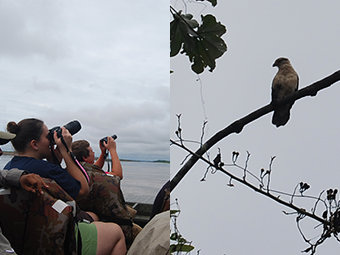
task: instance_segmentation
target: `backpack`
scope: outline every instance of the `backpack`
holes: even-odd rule
[[[75,234],[75,223],[73,211],[73,207],[65,204],[65,208],[59,213],[53,206],[59,204],[73,200],[56,182],[50,179],[43,178],[46,183],[49,187],[48,190],[44,189],[44,193],[39,196],[33,193],[29,193],[22,189],[13,187],[10,188],[10,194],[6,195],[0,195],[0,222],[3,233],[9,241],[17,254],[24,254],[45,255],[49,254],[64,255],[76,255],[77,253]]]

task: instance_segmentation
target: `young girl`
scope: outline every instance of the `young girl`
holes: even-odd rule
[[[14,157],[4,168],[9,169],[16,168],[38,174],[42,177],[54,179],[73,199],[77,200],[87,196],[89,192],[89,187],[85,176],[78,167],[72,158],[70,152],[72,141],[72,136],[66,128],[62,127],[62,139],[54,132],[53,137],[57,148],[51,148],[50,141],[48,137],[49,131],[46,125],[40,120],[32,118],[23,120],[18,123],[12,122],[7,123],[7,130],[11,133],[17,134],[12,143],[19,155]],[[113,254],[118,255],[126,253],[125,239],[122,230],[117,224],[111,223],[98,222],[88,223],[82,222],[78,224],[82,240],[82,254]],[[63,158],[67,168],[65,169],[56,164],[49,162],[52,157],[52,149],[59,159]],[[61,142],[63,137],[65,144]]]

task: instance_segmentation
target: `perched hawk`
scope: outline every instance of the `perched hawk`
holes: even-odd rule
[[[281,57],[276,60],[273,65],[278,67],[279,69],[273,80],[272,85],[272,101],[274,104],[282,99],[287,96],[295,92],[298,88],[299,78],[297,74],[292,66],[288,58]],[[288,122],[290,115],[290,110],[293,104],[291,103],[275,108],[272,120],[272,124],[276,125],[276,127],[283,126]]]

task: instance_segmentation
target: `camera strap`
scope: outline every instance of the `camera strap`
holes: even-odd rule
[[[69,149],[62,135],[60,136],[62,137],[60,137],[63,144],[66,148],[68,153],[69,151]]]
[[[59,165],[59,161],[54,152],[54,145],[51,141],[50,144],[50,145],[52,157],[53,163],[57,164],[58,165]]]
[[[73,160],[81,171],[86,178],[87,182],[90,183],[90,180],[88,175],[85,169],[83,168],[74,155],[73,152],[70,151],[62,135],[61,137],[60,137],[63,144],[66,148],[68,153],[70,153],[70,155]],[[53,149],[51,149],[54,162],[57,164],[59,164],[59,161],[55,155],[53,151]],[[52,147],[52,144],[51,145]]]
[[[75,162],[78,167],[82,172],[86,178],[89,185],[90,181],[89,177],[86,171],[75,157],[73,153],[74,152],[70,152],[70,154],[72,158]]]
[[[84,168],[83,168],[76,158],[72,151],[70,151],[63,138],[63,136],[61,136],[61,140],[65,147],[66,147],[67,151],[68,152],[69,152],[71,157],[78,167],[82,172],[84,176],[85,176],[88,183],[89,185],[90,181],[89,177],[88,175]]]

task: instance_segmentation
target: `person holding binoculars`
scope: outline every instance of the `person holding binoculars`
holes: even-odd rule
[[[87,140],[79,140],[72,143],[72,150],[76,158],[80,162],[85,162],[96,165],[100,168],[103,168],[106,156],[105,155],[107,149],[111,156],[111,169],[110,174],[119,177],[121,181],[123,178],[123,172],[122,168],[117,152],[115,139],[118,137],[115,135],[109,136],[101,139],[99,142],[101,153],[99,157],[95,163],[95,153]]]

